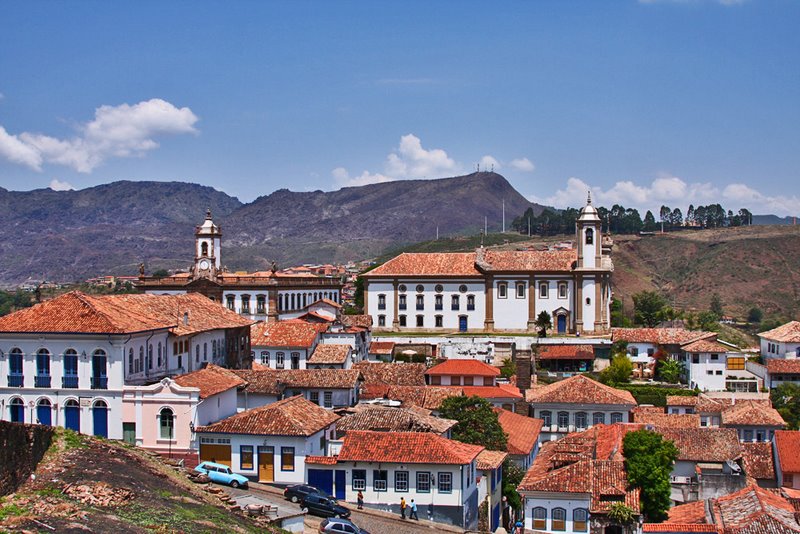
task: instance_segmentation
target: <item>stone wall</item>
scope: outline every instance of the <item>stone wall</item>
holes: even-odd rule
[[[32,425],[0,421],[0,496],[12,493],[29,477],[50,446],[54,432],[54,427],[39,425]]]

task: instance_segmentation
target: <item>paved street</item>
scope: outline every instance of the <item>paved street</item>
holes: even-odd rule
[[[401,520],[389,518],[379,517],[370,514],[366,514],[353,510],[351,520],[360,527],[366,529],[372,534],[411,534],[428,533],[440,531],[435,524],[427,521],[423,521]],[[312,516],[307,516],[305,523],[307,534],[318,533],[318,527],[323,518],[319,518]]]

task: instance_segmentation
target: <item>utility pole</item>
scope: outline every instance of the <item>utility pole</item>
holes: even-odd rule
[[[484,225],[484,235],[487,235],[488,229],[488,220],[487,216],[485,216]]]
[[[502,233],[505,233],[505,203],[503,198],[502,203]]]
[[[531,219],[529,215],[528,220],[528,237],[531,237]]]

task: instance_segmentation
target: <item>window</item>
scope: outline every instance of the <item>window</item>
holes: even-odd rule
[[[593,244],[593,233],[594,235],[593,229],[589,228],[587,228],[585,234],[585,242],[588,246],[589,245]]]
[[[419,293],[423,293],[424,291],[424,286],[420,284],[416,286],[416,292]]]
[[[159,415],[160,438],[170,440],[174,439],[174,416],[173,411],[169,408],[162,408]]]
[[[162,347],[161,342],[159,342],[157,348],[157,364],[158,368],[161,368],[162,364]]]
[[[451,298],[451,310],[456,311],[460,310],[460,296],[458,295],[453,295]]]
[[[567,298],[568,288],[568,286],[566,282],[560,282],[558,285],[558,298],[564,299]]]
[[[441,315],[436,315],[435,318],[435,327],[443,327],[443,316]]]
[[[718,361],[719,357],[718,354],[711,354],[710,356],[710,360],[713,361]]]
[[[379,294],[378,297],[378,309],[381,310],[385,310],[386,308],[386,295],[384,294]]]
[[[295,471],[295,451],[294,447],[281,447],[281,471]]]
[[[260,361],[262,365],[264,365],[269,366],[270,360],[270,355],[268,351],[261,351],[260,356]]]
[[[544,426],[548,426],[548,427],[552,424],[551,419],[552,419],[552,415],[550,411],[540,411],[539,414],[539,418],[543,420],[544,422]]]
[[[319,405],[319,392],[317,391],[314,391],[310,392],[310,402]]]
[[[548,298],[548,293],[549,289],[547,283],[543,283],[539,285],[539,294],[540,298]]]
[[[420,327],[420,328],[424,326],[424,316],[422,315],[417,315],[416,318],[416,327]]]
[[[134,360],[133,349],[131,348],[129,349],[128,366],[128,373],[130,374],[134,374]]]
[[[538,530],[546,530],[547,514],[547,510],[542,507],[537,507],[532,510],[533,529]]]
[[[399,326],[404,327],[408,326],[407,325],[406,315],[399,315],[398,319],[399,321]]]
[[[558,412],[558,427],[560,428],[564,428],[568,427],[569,423],[569,413],[564,411],[560,411],[562,412]]]
[[[605,414],[601,412],[597,412],[593,413],[593,425],[605,424]]]
[[[266,312],[266,299],[264,295],[257,295],[257,299],[256,306],[257,306],[256,313],[259,314],[265,314]]]
[[[387,326],[386,325],[386,316],[384,315],[379,315],[378,318],[378,326],[383,327]]]
[[[416,310],[424,310],[424,295],[417,295],[416,298]]]
[[[196,345],[196,362],[199,363],[200,359],[200,344]]]
[[[438,487],[439,493],[452,493],[452,474],[445,472],[439,472],[438,475]]]
[[[330,391],[325,391],[323,396],[324,400],[324,407],[327,408],[332,408],[333,404],[332,401],[332,392]]]
[[[612,412],[611,415],[611,424],[617,423],[621,423],[623,420],[623,414],[618,412]]]
[[[435,311],[439,311],[443,310],[443,296],[441,295],[435,295]]]
[[[463,385],[466,386],[473,386],[474,384],[474,377],[472,376],[464,376],[463,381]]]
[[[551,530],[556,531],[562,531],[566,530],[566,510],[562,508],[554,508],[552,511],[552,517]]]
[[[724,374],[722,372],[722,370],[716,370],[716,375],[720,375]]]
[[[431,375],[430,378],[430,385],[440,385],[441,383],[441,377],[437,375]]]
[[[241,298],[242,305],[241,308],[241,313],[246,314],[250,314],[250,296],[248,295],[242,295]]]
[[[64,388],[78,388],[78,355],[76,350],[72,349],[67,349],[64,354],[64,375],[62,378],[62,383]],[[130,361],[132,362],[133,353],[131,348],[130,355]]]
[[[430,493],[431,474],[428,472],[416,472],[416,489],[417,493]]]
[[[467,310],[470,311],[474,311],[475,309],[475,296],[473,295],[468,295],[467,298]]]
[[[108,389],[107,366],[107,357],[105,351],[98,349],[92,354],[92,365],[91,388],[94,389]]]
[[[408,471],[395,471],[394,475],[395,479],[395,488],[394,488],[396,492],[407,492],[408,490],[409,475]]]
[[[745,370],[745,357],[727,357],[727,369],[732,370]]]
[[[406,295],[399,295],[398,298],[398,306],[399,310],[406,310],[407,308],[407,304]]]
[[[231,295],[226,296],[226,301],[227,307],[228,309],[233,310],[235,309],[235,296]]]
[[[434,289],[436,293],[442,293],[443,291],[443,287],[441,284],[437,284]]]
[[[374,491],[387,491],[387,487],[388,473],[386,470],[373,470],[373,487]]]
[[[591,298],[589,297],[588,296],[585,300],[586,304],[589,305],[591,304]]]
[[[254,455],[253,446],[249,446],[242,445],[240,448],[240,469],[245,470],[252,470],[254,466]]]
[[[699,354],[692,354],[692,363],[695,364],[699,364]]]
[[[351,472],[353,473],[353,478],[352,482],[353,490],[366,490],[366,470],[360,469],[355,469]]]
[[[525,297],[525,283],[519,282],[516,285],[516,298],[520,299],[524,299]]]
[[[714,373],[714,371],[712,370],[707,370],[707,375],[713,375]]]
[[[139,349],[139,355],[138,359],[137,364],[138,371],[144,371],[144,346],[140,346]]]
[[[276,352],[276,368],[279,369],[284,369],[285,353],[281,352]]]
[[[585,429],[587,426],[587,412],[576,412],[575,415],[575,426],[579,429]]]
[[[465,293],[469,290],[468,289],[467,285],[463,284],[459,286],[459,292],[464,293]]]
[[[573,530],[577,532],[586,532],[588,525],[588,510],[580,508],[573,509]]]
[[[498,293],[497,297],[501,299],[503,299],[507,298],[507,283],[503,282],[499,282],[497,285],[497,293]]]
[[[291,368],[294,369],[299,369],[300,357],[300,353],[298,352],[292,352],[291,355]]]

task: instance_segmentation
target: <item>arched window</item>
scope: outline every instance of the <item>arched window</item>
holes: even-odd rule
[[[23,354],[20,348],[14,348],[9,353],[9,368],[8,387],[21,387],[24,385],[23,364]]]
[[[105,401],[101,400],[97,400],[92,407],[93,429],[93,435],[106,438],[108,437],[108,407]]]
[[[579,430],[587,428],[587,412],[575,412],[575,425]]]
[[[593,233],[594,235],[593,229],[589,228],[587,228],[585,234],[585,242],[588,246],[589,245],[593,244]]]
[[[133,348],[129,348],[128,366],[128,370],[129,374],[133,374],[135,373]]]
[[[50,370],[50,352],[46,349],[40,349],[37,353],[36,361],[37,363],[37,372],[35,378],[35,387],[42,387],[49,388],[51,383]]]
[[[569,412],[563,411],[559,412],[558,413],[558,419],[557,423],[559,428],[564,428],[568,427],[569,423]]]
[[[203,347],[203,360],[205,361],[207,360],[208,352],[208,346],[207,342],[204,342]]]
[[[260,361],[261,359],[261,364],[264,365],[269,366],[270,360],[270,355],[268,351],[262,351],[261,354]]]
[[[196,345],[196,362],[199,362],[200,358],[200,344]]]
[[[547,510],[542,507],[534,507],[532,513],[533,529],[538,530],[546,530],[547,516]]]
[[[169,408],[162,408],[159,414],[159,419],[160,435],[161,439],[174,439],[174,416],[173,411]]]
[[[78,355],[76,350],[72,349],[67,349],[64,354],[63,361],[64,370],[62,380],[62,384],[64,388],[78,388]],[[132,357],[132,351],[131,353],[131,359]]]
[[[162,347],[161,342],[158,342],[157,351],[157,362],[158,368],[161,368],[162,364]]]
[[[606,423],[605,422],[605,414],[602,412],[597,412],[593,413],[593,425],[597,425]]]
[[[138,370],[140,371],[144,371],[144,346],[140,346],[139,351],[138,366]]]
[[[153,345],[149,343],[148,348],[148,369],[152,369],[153,367]]]
[[[10,422],[24,423],[24,402],[21,398],[17,397],[10,401],[9,407],[10,409]]]
[[[208,244],[207,242],[203,242],[201,245],[201,255],[204,256],[208,256]]]
[[[543,420],[544,422],[544,426],[551,426],[552,422],[552,416],[551,411],[547,410],[544,410],[539,412],[539,418]]]
[[[37,424],[45,425],[50,426],[52,423],[52,405],[49,399],[43,398],[38,401],[37,405],[36,414],[36,420]]]
[[[91,385],[92,389],[108,389],[107,366],[107,357],[105,351],[98,349],[93,353],[92,360],[92,370]]]
[[[552,511],[552,515],[551,530],[556,531],[566,531],[566,510],[563,508],[554,508]]]
[[[573,510],[573,531],[580,532],[586,532],[588,529],[588,510],[581,508],[577,508]]]

